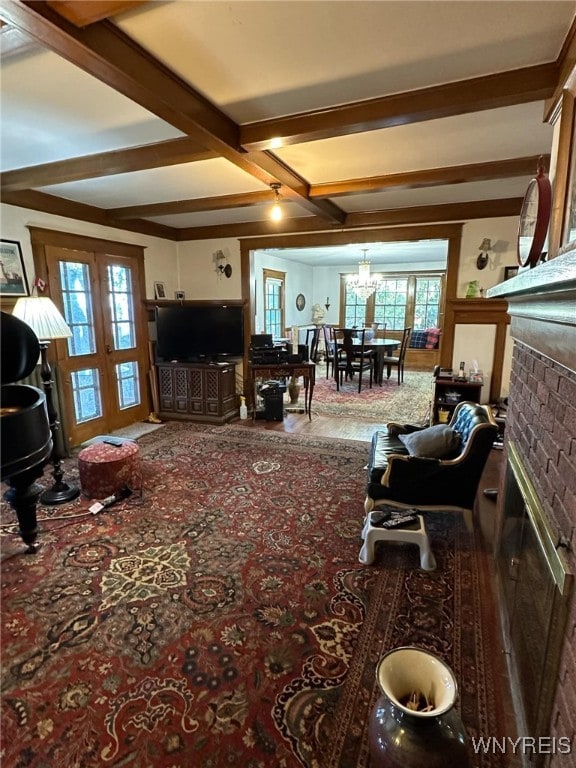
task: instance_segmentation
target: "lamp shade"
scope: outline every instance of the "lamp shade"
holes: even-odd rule
[[[19,298],[14,307],[12,314],[19,318],[31,327],[40,341],[72,337],[72,332],[62,315],[49,297],[31,297]]]

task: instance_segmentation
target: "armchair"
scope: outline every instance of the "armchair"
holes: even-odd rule
[[[361,562],[372,562],[374,541],[391,538],[390,533],[396,534],[396,540],[411,541],[409,537],[402,537],[407,531],[400,528],[379,536],[380,529],[371,526],[371,512],[381,506],[403,509],[413,509],[419,512],[430,511],[462,511],[468,530],[473,529],[472,512],[475,498],[482,473],[494,441],[499,431],[490,408],[470,402],[458,403],[448,426],[438,425],[455,439],[453,446],[445,443],[440,446],[435,456],[425,455],[414,446],[409,445],[411,441],[408,437],[420,433],[422,439],[429,438],[436,429],[393,423],[388,424],[386,430],[378,431],[373,435],[368,466],[368,480],[364,506],[366,517],[363,533],[364,544],[360,556]],[[422,544],[429,548],[423,518],[419,516],[423,535]]]

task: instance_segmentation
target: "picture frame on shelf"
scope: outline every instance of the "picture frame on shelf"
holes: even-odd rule
[[[22,252],[20,242],[6,239],[0,237],[0,295],[10,297],[24,297],[30,295],[28,282],[25,270]]]
[[[504,280],[507,280],[514,277],[518,274],[519,270],[519,266],[505,266],[504,269]]]
[[[154,291],[155,299],[166,299],[166,293],[165,286],[164,282],[154,282]]]

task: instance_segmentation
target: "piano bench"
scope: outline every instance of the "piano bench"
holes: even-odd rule
[[[130,489],[141,486],[141,475],[138,443],[130,441],[123,441],[118,445],[112,445],[105,442],[99,442],[93,443],[82,449],[78,456],[78,464],[80,483],[83,494],[89,498],[102,499],[114,494],[127,485]]]

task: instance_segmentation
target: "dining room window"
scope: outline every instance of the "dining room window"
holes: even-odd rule
[[[383,278],[378,288],[368,299],[359,298],[346,283],[346,275],[341,275],[342,314],[346,327],[362,327],[377,322],[388,331],[400,331],[409,326],[415,331],[439,326],[444,277],[444,273],[428,273],[408,274],[383,274]]]
[[[263,276],[264,280],[264,333],[271,334],[275,338],[282,338],[284,334],[285,321],[284,320],[284,305],[285,275],[284,273],[271,270],[264,270]]]

